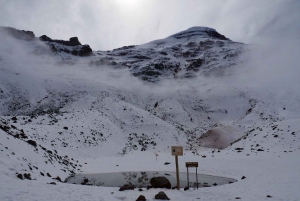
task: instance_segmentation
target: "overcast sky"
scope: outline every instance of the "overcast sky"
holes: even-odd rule
[[[299,38],[300,34],[300,0],[0,0],[0,26],[8,26],[26,30],[33,30],[37,37],[45,34],[54,39],[62,39],[66,40],[74,36],[78,36],[80,41],[84,44],[89,44],[93,50],[108,50],[126,45],[141,44],[157,39],[163,38],[175,33],[194,26],[205,26],[214,28],[220,33],[233,40],[248,43],[257,43],[266,40],[271,37],[280,37]]]

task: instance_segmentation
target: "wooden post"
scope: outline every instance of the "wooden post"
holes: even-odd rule
[[[178,155],[175,156],[176,168],[176,172],[177,186],[177,190],[180,190],[179,173],[178,159]]]
[[[171,149],[171,153],[174,157],[175,156],[176,172],[177,185],[177,189],[180,190],[180,185],[179,172],[178,157],[178,156],[182,156],[183,154],[183,147],[181,146],[172,146]]]
[[[189,171],[187,166],[187,187],[189,187]]]
[[[197,188],[198,190],[198,180],[197,167],[196,168],[196,176]]]

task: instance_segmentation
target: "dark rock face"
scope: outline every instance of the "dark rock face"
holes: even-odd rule
[[[45,35],[42,35],[42,36],[38,38],[42,41],[48,42],[48,44],[54,53],[55,52],[64,52],[77,56],[89,56],[92,54],[92,50],[89,45],[82,45],[79,41],[77,37],[72,37],[68,40],[70,41],[58,40],[54,40],[49,37]],[[54,43],[62,44],[61,45],[73,47],[73,50],[70,51],[69,49],[65,47],[58,46]]]
[[[45,35],[43,35],[38,38],[42,41],[50,41],[51,43],[52,39]]]
[[[180,33],[174,35],[175,38],[178,39],[192,37],[192,36],[205,35],[205,34],[210,37],[221,40],[229,40],[223,35],[219,34],[216,30],[208,28],[200,29],[189,29]]]
[[[206,31],[206,32],[210,37],[222,40],[228,40],[225,36],[220,34],[216,31]]]
[[[189,62],[191,62],[187,68],[185,68],[189,71],[199,71],[199,69],[204,61],[202,60],[204,59],[197,59],[193,60],[189,60]]]
[[[92,54],[92,50],[89,45],[82,45],[80,46],[79,46],[72,51],[71,54],[77,56],[90,56]]]
[[[71,54],[77,56],[88,56],[92,55],[92,50],[89,45],[82,45],[74,46],[72,50],[71,51],[67,48],[63,46],[56,46],[55,43],[49,42],[48,44],[53,52],[65,52],[69,54]]]
[[[159,193],[155,195],[155,199],[162,200],[170,200],[166,194],[162,191],[160,192]]]
[[[169,180],[165,177],[153,177],[152,179],[151,177],[150,184],[151,184],[153,188],[164,188],[171,189],[171,184]]]
[[[17,39],[31,41],[29,40],[34,40],[35,38],[35,34],[31,31],[20,30],[10,27],[0,27],[0,32],[7,34],[12,37]]]
[[[78,37],[71,37],[69,40],[69,44],[72,46],[81,45],[81,44],[78,39]]]
[[[127,184],[123,185],[122,187],[120,187],[119,191],[132,190],[134,190],[135,186],[131,184]]]

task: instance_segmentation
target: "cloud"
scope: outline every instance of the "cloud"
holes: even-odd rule
[[[233,76],[213,81],[217,84],[236,86],[249,89],[258,93],[265,93],[278,97],[286,97],[289,93],[290,97],[298,97],[300,72],[299,68],[300,36],[300,2],[296,0],[276,0],[272,1],[250,0],[218,0],[214,1],[174,0],[131,0],[131,5],[119,0],[102,1],[72,1],[68,0],[62,1],[55,0],[51,1],[35,0],[20,1],[0,0],[0,25],[11,26],[19,29],[32,30],[38,36],[45,34],[52,38],[61,39],[67,39],[73,36],[78,36],[80,41],[91,45],[94,50],[105,50],[125,45],[145,43],[152,40],[165,37],[193,26],[206,26],[215,28],[221,33],[235,41],[255,44],[249,46],[249,51],[244,55],[246,62],[243,66],[239,66]],[[129,73],[107,69],[102,69],[101,74],[84,72],[78,66],[78,76],[91,77],[92,80],[100,80],[119,89],[147,91],[152,88],[133,77]],[[201,78],[187,83],[174,83],[175,81],[163,83],[153,91],[163,94],[167,91],[174,94],[177,89],[191,88],[189,86],[202,86],[210,81]],[[114,82],[112,78],[118,77],[118,82]]]
[[[179,0],[131,0],[127,1],[113,0],[92,0],[88,1],[72,0],[66,0],[62,1],[56,0],[51,1],[39,0],[14,1],[8,0],[0,0],[0,24],[6,26],[11,26],[20,29],[32,30],[39,36],[45,34],[52,38],[61,39],[67,39],[73,36],[78,36],[81,42],[90,44],[93,49],[98,50],[105,50],[115,48],[126,45],[145,43],[156,39],[165,37],[193,26],[206,26],[215,28],[221,33],[233,40],[248,43],[256,42],[270,30],[274,30],[273,34],[283,35],[287,30],[292,29],[299,30],[299,1],[295,0],[276,0],[272,1],[250,0],[219,0],[213,1],[199,0],[187,0],[183,1]]]

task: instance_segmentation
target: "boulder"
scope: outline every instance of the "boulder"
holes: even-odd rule
[[[161,177],[155,177],[151,178],[150,183],[153,188],[164,188],[171,189],[171,184],[169,180],[165,177],[159,176]]]
[[[11,118],[11,120],[16,121],[17,120],[17,116],[16,118],[15,116]]]
[[[31,178],[31,174],[29,173],[24,173],[24,178],[29,180],[33,180]]]
[[[22,180],[23,180],[23,175],[22,174],[18,174],[17,177]]]
[[[170,200],[166,194],[162,191],[160,192],[159,193],[155,195],[155,199],[162,200]]]
[[[189,187],[187,185],[184,189],[184,191],[189,190]]]
[[[86,178],[85,177],[82,183],[80,184],[85,185],[90,181]]]
[[[137,198],[137,200],[135,201],[146,201],[146,200],[145,196],[141,195]]]
[[[122,186],[121,186],[119,190],[120,191],[130,190],[134,190],[135,186],[131,184],[126,184]]]
[[[28,140],[27,143],[35,147],[37,147],[37,145],[36,141],[32,140]]]

